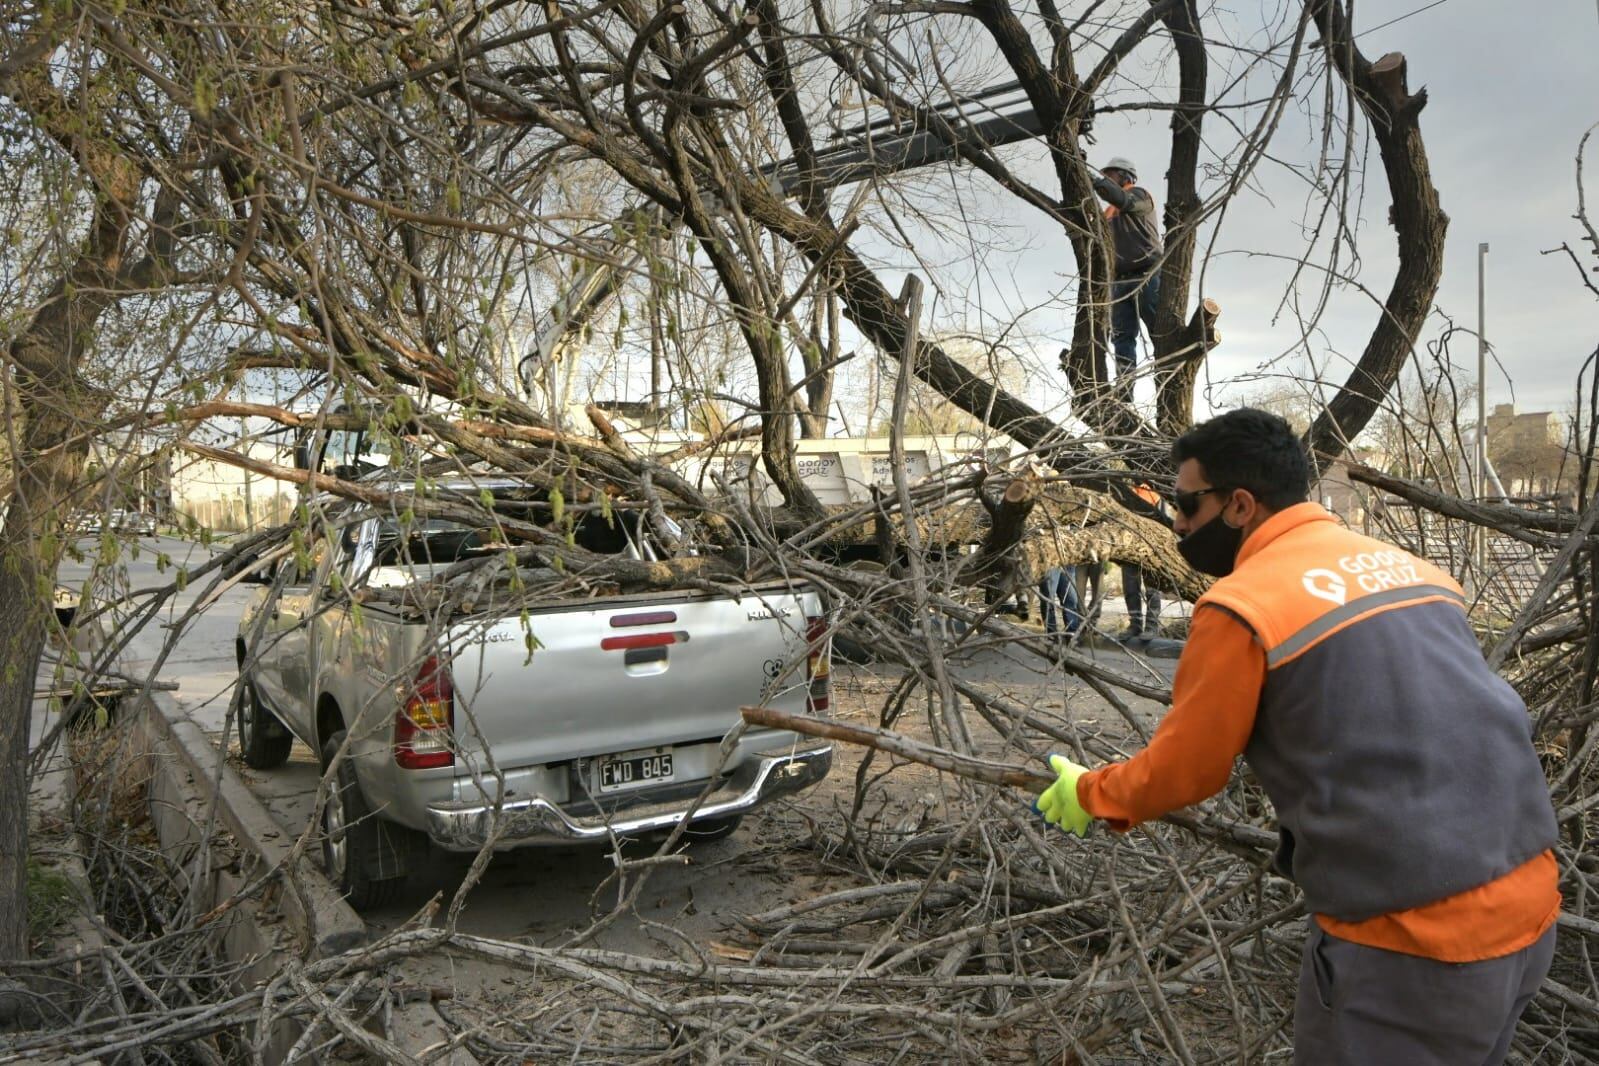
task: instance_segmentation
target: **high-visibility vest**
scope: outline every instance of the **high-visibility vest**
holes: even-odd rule
[[[1197,604],[1228,610],[1250,628],[1265,651],[1267,672],[1245,757],[1276,807],[1280,830],[1278,869],[1300,884],[1310,910],[1349,922],[1419,906],[1492,881],[1555,844],[1556,824],[1545,779],[1532,745],[1529,712],[1515,691],[1487,666],[1466,616],[1463,591],[1444,571],[1404,550],[1345,529],[1317,504],[1304,502],[1274,515],[1246,541],[1234,573],[1215,582]]]

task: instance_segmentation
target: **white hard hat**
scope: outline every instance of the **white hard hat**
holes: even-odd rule
[[[1114,169],[1124,171],[1131,179],[1136,180],[1136,168],[1130,160],[1124,157],[1113,157],[1100,168],[1102,171]]]

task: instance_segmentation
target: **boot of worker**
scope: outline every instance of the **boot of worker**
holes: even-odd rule
[[[1160,635],[1158,612],[1152,610],[1146,617],[1138,637],[1141,642],[1147,643],[1158,639]]]
[[[1123,596],[1128,615],[1126,628],[1117,636],[1118,642],[1124,645],[1137,645],[1146,641],[1144,621],[1146,611],[1145,588],[1141,569],[1135,564],[1123,562],[1120,567],[1123,584]]]
[[[1146,643],[1159,638],[1160,634],[1159,617],[1161,609],[1161,600],[1158,591],[1149,588],[1146,583],[1145,612],[1140,634],[1140,639]]]

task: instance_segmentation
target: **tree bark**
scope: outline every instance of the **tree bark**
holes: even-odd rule
[[[140,193],[140,176],[130,163],[89,135],[82,115],[55,87],[41,61],[0,68],[0,89],[49,137],[77,160],[98,196],[89,230],[78,256],[9,347],[17,409],[23,419],[12,460],[13,480],[0,539],[0,630],[8,636],[0,649],[0,959],[21,959],[27,952],[27,773],[33,693],[47,626],[52,619],[55,573],[63,551],[65,520],[89,444],[85,428],[96,424],[109,398],[82,378],[79,366],[102,314],[133,287],[159,284],[154,257],[128,268],[123,255]],[[154,218],[144,220],[152,255],[169,247],[173,201],[158,199]]]
[[[1157,422],[1161,432],[1175,438],[1192,425],[1194,392],[1198,377],[1208,351],[1219,343],[1221,337],[1214,327],[1221,308],[1215,301],[1207,298],[1201,300],[1187,324],[1162,336],[1167,350],[1156,359]]]
[[[82,255],[10,348],[8,355],[17,368],[16,393],[23,422],[13,463],[13,483],[0,540],[0,631],[8,635],[0,650],[0,902],[0,959],[21,959],[26,953],[27,772],[33,692],[48,625],[52,623],[54,577],[63,552],[67,510],[72,507],[89,440],[83,428],[97,423],[108,398],[81,379],[77,368],[99,315],[113,302],[128,216],[120,209],[101,208],[99,225]]]
[[[1175,438],[1192,424],[1193,389],[1208,347],[1192,347],[1192,320],[1185,329],[1183,317],[1189,298],[1198,225],[1202,206],[1196,184],[1208,74],[1208,56],[1201,32],[1196,0],[1183,0],[1168,9],[1162,20],[1172,36],[1179,69],[1178,101],[1171,120],[1171,152],[1167,176],[1164,257],[1161,269],[1161,292],[1152,344],[1156,366],[1157,426],[1164,435]]]
[[[989,507],[990,526],[976,554],[972,556],[963,579],[978,581],[992,592],[1002,594],[1014,586],[1018,573],[1018,554],[1016,550],[1026,531],[1028,520],[1042,495],[1042,485],[1036,477],[1027,476],[1012,479],[998,501]]]
[[[1069,37],[1058,37],[1047,67],[1038,54],[1028,30],[1009,3],[998,0],[976,0],[971,10],[992,36],[1039,117],[1061,192],[1058,211],[1079,272],[1071,342],[1060,361],[1073,395],[1074,413],[1104,434],[1121,435],[1136,428],[1137,417],[1111,394],[1109,372],[1109,312],[1114,264],[1105,223],[1081,149],[1084,123],[1091,119],[1092,95],[1083,91]]]

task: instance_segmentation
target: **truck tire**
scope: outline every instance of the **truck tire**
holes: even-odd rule
[[[702,843],[720,840],[733,834],[742,821],[742,815],[734,815],[729,817],[708,819],[692,822],[684,834],[691,842]]]
[[[832,638],[832,653],[837,659],[851,664],[866,665],[880,661],[880,655],[869,645],[837,631]]]
[[[241,688],[238,722],[241,755],[245,764],[253,769],[272,769],[282,765],[289,756],[294,737],[277,717],[261,703],[254,682],[242,674],[239,681]]]
[[[409,831],[384,821],[372,813],[360,789],[353,763],[347,753],[336,771],[333,790],[322,810],[322,848],[325,870],[329,881],[356,911],[384,905],[396,896],[405,879],[410,855]],[[341,729],[327,738],[321,754],[323,767],[328,766],[345,743],[347,732]]]

